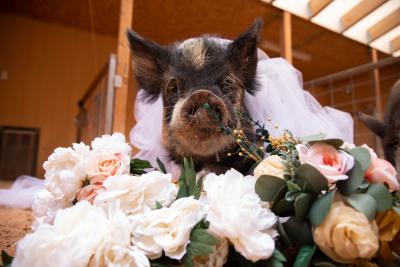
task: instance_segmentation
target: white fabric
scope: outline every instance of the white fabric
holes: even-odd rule
[[[339,138],[353,144],[353,120],[350,114],[330,107],[322,107],[313,96],[302,88],[302,74],[282,58],[269,58],[260,49],[258,55],[257,76],[261,88],[253,95],[246,93],[244,101],[251,117],[265,125],[272,135],[280,135],[284,129],[288,129],[297,137],[306,136],[325,132],[328,138]],[[157,156],[166,164],[167,170],[174,173],[179,173],[179,168],[168,158],[168,154],[162,144],[162,133],[163,105],[161,96],[153,103],[146,103],[143,97],[145,92],[139,90],[135,105],[135,115],[137,123],[131,131],[130,136],[131,144],[141,150],[134,156],[149,161],[155,166]],[[274,128],[275,124],[279,125],[278,129]],[[220,43],[228,43],[225,39]],[[268,121],[269,116],[273,123]]]
[[[0,189],[0,206],[4,206],[16,208],[30,208],[33,202],[33,198],[36,193],[44,188],[43,181],[44,180],[29,176],[19,176],[13,184],[10,189]]]

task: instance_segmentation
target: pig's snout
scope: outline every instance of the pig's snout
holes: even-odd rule
[[[225,105],[223,101],[218,97],[211,92],[207,90],[198,90],[193,93],[190,96],[187,100],[183,108],[184,117],[189,121],[187,122],[196,121],[206,123],[212,123],[212,121],[216,119],[214,115],[218,116],[219,121],[225,121],[227,113]],[[208,104],[209,109],[204,108],[204,104]],[[205,126],[212,126],[210,125],[202,125]]]

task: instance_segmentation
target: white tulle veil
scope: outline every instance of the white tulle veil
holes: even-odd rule
[[[251,117],[265,125],[272,135],[279,135],[283,130],[288,129],[297,137],[306,136],[325,132],[328,138],[340,138],[353,144],[353,120],[350,114],[330,107],[322,107],[313,96],[302,88],[302,74],[282,58],[270,58],[259,48],[258,53],[257,78],[261,88],[253,95],[246,93],[244,101]],[[170,172],[177,172],[177,166],[168,159],[168,154],[162,144],[162,134],[163,104],[161,96],[153,103],[145,103],[144,98],[144,93],[141,89],[137,95],[134,112],[137,123],[130,132],[131,144],[140,150],[136,157],[150,161],[155,167],[157,156],[165,163]],[[230,41],[222,39],[217,40],[222,43],[228,44]],[[276,123],[280,128],[275,128]],[[272,123],[267,119],[271,118]]]

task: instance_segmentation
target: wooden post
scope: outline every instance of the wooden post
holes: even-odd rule
[[[292,63],[292,35],[291,30],[292,32],[291,25],[291,15],[288,11],[283,11],[282,17],[281,36],[281,54],[291,65]]]
[[[379,68],[374,68],[373,71],[374,92],[375,98],[375,116],[378,120],[382,120],[382,109],[381,94],[380,79]],[[383,151],[379,137],[375,136],[375,150],[379,156],[383,156]],[[377,63],[378,61],[378,54],[376,49],[372,48],[371,49],[371,55],[372,63]]]
[[[127,39],[126,34],[127,29],[131,27],[132,23],[133,14],[134,0],[120,0],[120,7],[119,30],[118,36],[117,57],[117,67],[116,88],[114,105],[113,120],[113,132],[117,131],[126,134],[126,125],[128,106],[128,86],[130,70],[130,51],[129,44]]]

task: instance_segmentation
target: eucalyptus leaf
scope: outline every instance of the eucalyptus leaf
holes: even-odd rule
[[[277,230],[279,234],[279,237],[283,240],[286,245],[291,246],[292,246],[292,244],[283,227],[282,223],[278,220],[277,225]]]
[[[372,220],[375,216],[377,209],[377,204],[375,200],[371,195],[365,194],[353,193],[353,194],[347,197],[346,198],[347,202],[354,208],[361,212],[370,220]]]
[[[298,138],[299,141],[304,143],[307,142],[323,140],[326,138],[326,134],[322,133],[318,133],[320,134],[311,135]]]
[[[311,246],[302,246],[299,251],[296,257],[293,267],[308,267],[315,252],[316,248],[315,244]]]
[[[336,148],[337,149],[339,149],[343,144],[344,143],[343,140],[339,139],[324,139],[322,140],[316,140],[308,142],[311,145],[313,145],[317,143],[324,143],[332,146]]]
[[[299,194],[294,203],[294,207],[296,216],[297,219],[302,220],[307,216],[309,209],[312,203],[313,197],[311,194],[301,193]]]
[[[163,207],[161,203],[158,201],[156,201],[156,209],[161,209]]]
[[[361,169],[362,169],[364,173],[368,168],[371,162],[371,157],[370,153],[367,148],[361,147],[356,147],[349,150],[349,153],[357,160],[358,160],[361,165]]]
[[[297,177],[299,183],[302,185],[306,183],[310,185],[311,189],[314,193],[319,193],[324,190],[327,190],[328,186],[328,184],[327,180],[316,168],[309,164],[302,164],[296,171],[296,179]]]
[[[262,201],[269,202],[274,200],[276,196],[282,188],[286,188],[286,181],[281,178],[273,176],[267,175],[262,175],[262,176],[258,178],[256,183],[255,186],[255,190],[258,195]]]
[[[272,258],[274,258],[281,262],[286,262],[287,260],[283,253],[281,253],[276,247],[272,255]]]
[[[300,247],[306,245],[310,245],[314,244],[311,230],[311,226],[308,221],[302,221],[298,220],[293,216],[291,217],[290,217],[288,221],[283,224],[283,227],[288,237],[294,246]]]
[[[314,225],[318,226],[322,223],[329,212],[333,201],[334,195],[334,191],[331,191],[326,194],[322,196],[321,196],[313,203],[311,207],[308,215],[311,223]]]
[[[286,217],[290,216],[294,214],[294,202],[289,202],[284,198],[280,200],[279,200],[277,204],[271,209],[274,213],[280,217]]]
[[[345,174],[348,175],[348,179],[339,181],[337,182],[337,186],[339,190],[343,195],[348,196],[355,192],[363,182],[364,180],[364,172],[359,161],[355,159],[354,163],[354,167]]]
[[[285,196],[288,191],[287,192],[287,187],[282,187],[281,189],[276,195],[273,201],[272,200],[271,210],[277,209],[276,208],[280,200],[284,199]]]
[[[382,212],[383,212],[393,207],[393,200],[392,196],[387,187],[383,184],[372,184],[368,189],[366,193],[367,194],[372,196],[375,200],[377,204],[377,211]]]
[[[287,182],[288,190],[291,191],[295,192],[299,192],[301,191],[301,187],[293,182],[288,180]]]

